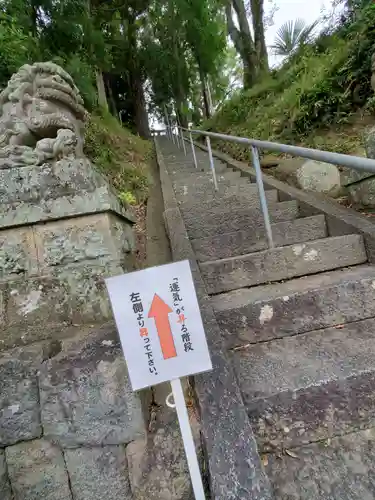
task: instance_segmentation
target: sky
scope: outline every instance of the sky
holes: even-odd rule
[[[272,45],[276,36],[278,30],[286,21],[295,20],[299,18],[303,19],[306,23],[310,24],[322,15],[322,9],[325,9],[327,13],[332,9],[332,0],[273,0],[273,3],[277,5],[278,9],[275,13],[273,18],[274,24],[267,29],[266,34],[266,42],[268,46]],[[278,63],[280,59],[275,57],[270,52],[269,57],[271,67]],[[265,8],[271,4],[271,0],[265,0]]]

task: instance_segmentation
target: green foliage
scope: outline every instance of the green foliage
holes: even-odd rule
[[[371,5],[364,9],[356,19],[337,27],[335,32],[329,35],[325,34],[293,56],[277,71],[246,92],[241,91],[222,107],[218,113],[202,127],[221,132],[281,142],[306,143],[310,142],[313,131],[334,125],[342,125],[351,120],[352,115],[370,99],[367,109],[373,108],[373,92],[370,85],[371,71],[371,59],[375,46],[375,7]],[[240,156],[244,153],[235,146],[225,145],[226,150]]]
[[[293,53],[300,47],[307,43],[311,37],[318,23],[316,22],[309,25],[302,19],[298,19],[294,21],[289,21],[285,23],[279,28],[274,44],[272,48],[275,54],[281,56],[289,56]]]
[[[25,34],[19,26],[11,19],[0,12],[0,89],[4,88],[12,74],[19,69],[19,67],[28,62],[37,52],[37,46],[36,41],[32,36]]]
[[[148,161],[151,154],[151,143],[131,134],[127,129],[123,128],[117,120],[109,114],[97,115],[93,114],[86,126],[84,153],[90,158],[100,171],[106,175],[119,194],[120,200],[127,204],[141,203],[147,198],[149,181],[148,176]]]
[[[145,47],[145,67],[149,77],[152,89],[152,106],[158,110],[161,117],[164,113],[164,106],[168,105],[169,111],[174,106],[182,119],[197,112],[197,106],[201,106],[202,92],[202,79],[208,78],[215,83],[219,77],[219,68],[225,55],[226,41],[225,23],[217,0],[153,0],[148,10],[148,19],[149,23],[145,26],[142,39]]]

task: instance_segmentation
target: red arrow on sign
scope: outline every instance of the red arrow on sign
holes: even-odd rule
[[[154,318],[164,359],[169,359],[177,356],[176,350],[169,320],[169,314],[174,311],[155,293],[148,315],[149,318]]]

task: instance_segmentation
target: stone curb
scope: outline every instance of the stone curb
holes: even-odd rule
[[[263,173],[263,181],[266,188],[279,190],[279,197],[280,201],[292,200],[293,199],[298,200],[299,206],[300,216],[303,217],[324,213],[326,217],[327,227],[329,236],[337,236],[356,233],[363,236],[369,262],[375,263],[375,225],[364,216],[352,209],[341,206],[326,196],[322,194],[318,196],[308,192],[306,192],[284,183],[267,174]],[[256,177],[254,168],[243,162],[235,160],[228,155],[217,150],[212,150],[214,156],[227,163],[229,167],[241,172],[243,176],[248,176],[254,181]],[[195,145],[204,151],[208,149],[195,141]]]
[[[271,500],[273,496],[269,482],[262,466],[254,436],[231,364],[225,350],[221,331],[216,321],[210,301],[175,197],[171,180],[168,174],[160,148],[155,139],[156,156],[159,169],[165,209],[164,218],[174,260],[189,259],[200,305],[214,369],[212,372],[194,377],[194,384],[200,413],[203,442],[208,467],[211,496],[212,500]]]

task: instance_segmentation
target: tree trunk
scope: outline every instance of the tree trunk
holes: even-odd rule
[[[110,113],[121,121],[119,117],[119,111],[118,111],[112,88],[111,76],[107,73],[108,74],[104,73],[104,81],[105,85],[106,93],[108,96],[108,104],[110,112]]]
[[[148,118],[148,114],[146,108],[146,103],[144,94],[143,83],[138,71],[135,71],[132,76],[132,92],[134,99],[134,119],[136,127],[138,134],[143,138],[148,139],[150,136],[150,132]]]
[[[246,89],[252,87],[258,75],[258,60],[255,48],[251,34],[249,24],[246,16],[246,12],[243,0],[228,0],[226,7],[226,15],[228,32],[236,49],[242,60],[244,72],[244,88]],[[237,29],[233,19],[232,3],[237,16],[240,29]]]
[[[186,107],[186,102],[184,102],[184,100],[180,98],[181,99],[176,99],[176,112],[178,123],[181,127],[188,128],[188,119],[184,111]]]
[[[208,99],[209,103],[210,115],[211,115],[211,117],[214,112],[214,108],[211,89],[209,78],[206,79],[206,84]]]
[[[260,71],[268,72],[269,70],[267,49],[265,40],[264,19],[264,0],[251,0],[251,8],[255,48],[257,55]]]
[[[96,70],[96,79],[98,95],[98,104],[100,108],[106,111],[108,111],[108,105],[105,87],[104,81],[103,74],[100,70]]]
[[[200,71],[200,76],[202,89],[204,108],[205,116],[208,120],[211,116],[211,112],[210,101],[207,86],[207,81],[205,76]]]

